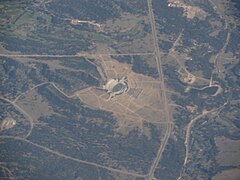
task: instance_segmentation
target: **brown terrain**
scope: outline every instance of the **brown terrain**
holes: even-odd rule
[[[129,87],[127,92],[117,96],[110,98],[106,91],[101,89],[97,87],[93,87],[82,90],[74,93],[81,99],[81,101],[94,108],[100,109],[112,112],[118,120],[119,125],[118,132],[126,132],[126,128],[130,128],[127,131],[132,129],[132,128],[137,127],[144,133],[143,124],[144,122],[159,123],[166,123],[165,116],[163,110],[162,99],[162,95],[160,89],[160,81],[151,77],[136,73],[131,70],[131,65],[124,63],[120,63],[113,59],[109,56],[100,56],[97,58],[104,73],[99,73],[107,75],[104,79],[109,80],[113,78],[118,78],[127,77]]]

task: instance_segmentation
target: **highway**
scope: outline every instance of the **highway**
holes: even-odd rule
[[[155,179],[154,174],[154,172],[158,165],[160,160],[161,160],[162,155],[167,143],[173,129],[173,125],[171,119],[169,110],[167,97],[166,93],[166,89],[164,81],[164,76],[163,72],[161,58],[161,54],[158,45],[158,39],[157,35],[156,24],[153,11],[152,5],[152,1],[150,0],[147,1],[148,5],[149,15],[152,31],[153,41],[154,45],[154,49],[157,67],[161,83],[161,87],[160,91],[163,91],[163,97],[164,109],[166,113],[167,126],[167,130],[165,135],[160,145],[159,149],[155,158],[151,166],[147,177],[148,177],[149,180],[151,180]]]

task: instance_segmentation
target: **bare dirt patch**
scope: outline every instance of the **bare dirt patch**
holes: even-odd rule
[[[146,133],[143,124],[146,123],[152,123],[156,124],[160,123],[165,123],[165,117],[162,104],[158,102],[162,102],[162,98],[160,86],[160,81],[148,76],[147,76],[133,72],[130,65],[125,63],[120,63],[109,56],[100,56],[96,58],[106,75],[107,80],[114,78],[118,78],[127,77],[128,81],[129,91],[123,94],[114,97],[110,99],[108,94],[104,91],[99,90],[99,88],[93,87],[86,90],[82,90],[75,93],[83,102],[94,108],[109,111],[113,113],[118,121],[118,126],[117,131],[122,133],[125,132],[129,132],[131,129],[136,128],[140,129],[144,133]]]
[[[240,150],[239,152],[240,146],[240,140],[234,140],[228,139],[224,137],[219,137],[214,139],[217,145],[219,151],[216,158],[219,164],[220,164],[223,166],[239,166],[240,164]]]
[[[206,12],[202,9],[198,7],[186,4],[183,0],[171,0],[167,1],[169,2],[168,6],[170,7],[174,7],[183,8],[184,10],[184,16],[185,16],[189,19],[194,19],[192,18],[196,17],[203,20],[204,19],[208,16],[207,12]]]
[[[0,124],[0,131],[12,128],[13,127],[16,125],[16,120],[15,120],[11,118],[7,118],[3,120]]]
[[[239,180],[240,174],[240,169],[235,168],[237,169],[226,170],[222,172],[217,174],[217,175],[212,178],[214,180]]]
[[[54,112],[49,105],[47,101],[46,101],[37,93],[37,89],[34,89],[27,92],[23,95],[21,96],[17,102],[17,104],[21,106],[33,119],[35,123],[38,122],[38,118],[39,118],[42,116],[52,115]]]
[[[126,14],[122,14],[121,18],[114,20],[107,20],[103,25],[103,30],[110,33],[114,33],[112,32],[118,33],[125,32],[129,31],[137,25],[139,21],[148,21],[148,17],[146,16],[135,16],[131,14],[125,13]]]

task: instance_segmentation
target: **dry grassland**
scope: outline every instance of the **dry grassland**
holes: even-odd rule
[[[124,132],[126,131],[125,127],[130,128],[139,128],[142,132],[144,131],[143,124],[146,122],[154,123],[158,124],[165,123],[165,116],[163,110],[162,99],[160,85],[160,81],[148,76],[147,76],[133,72],[130,65],[125,63],[120,63],[109,56],[98,56],[96,59],[102,67],[108,81],[113,78],[121,78],[125,76],[128,78],[128,82],[129,90],[125,93],[114,97],[110,99],[106,91],[100,89],[96,87],[94,87],[76,92],[75,93],[83,102],[94,108],[112,112],[118,121],[118,132]]]

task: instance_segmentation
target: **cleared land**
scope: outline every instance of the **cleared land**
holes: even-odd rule
[[[120,63],[113,59],[109,56],[99,56],[97,60],[106,77],[104,78],[108,80],[115,78],[127,77],[128,81],[129,90],[125,93],[114,97],[110,99],[106,91],[102,90],[98,87],[94,87],[75,92],[74,94],[78,96],[83,102],[92,107],[95,108],[112,112],[115,116],[119,123],[118,132],[125,132],[125,127],[138,128],[144,133],[143,124],[144,122],[157,123],[167,123],[166,118],[163,111],[162,96],[160,88],[160,81],[151,77],[136,73],[131,70],[131,65],[124,63]]]
[[[228,139],[224,137],[219,137],[215,139],[215,141],[218,147],[218,151],[219,151],[216,158],[219,164],[220,164],[223,166],[239,166],[240,164],[240,151],[239,153],[240,145],[240,140],[234,140]]]

